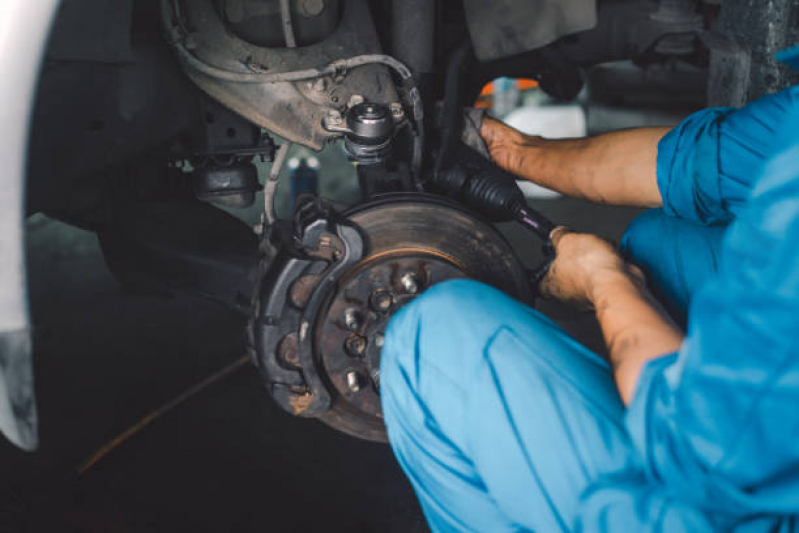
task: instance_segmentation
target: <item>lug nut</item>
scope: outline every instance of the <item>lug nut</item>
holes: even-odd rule
[[[360,380],[358,375],[356,371],[352,370],[346,373],[346,378],[347,386],[352,392],[357,393],[360,389]]]
[[[394,302],[394,298],[392,294],[385,289],[378,289],[371,294],[370,301],[371,305],[375,311],[382,312],[387,312],[392,306]]]
[[[359,335],[352,335],[346,339],[344,347],[348,354],[354,357],[360,357],[365,353],[367,345],[367,340],[363,336]]]
[[[354,308],[348,308],[345,312],[345,323],[348,329],[355,330],[359,328],[361,322],[359,312]]]
[[[401,277],[400,282],[403,287],[405,291],[411,294],[416,294],[419,290],[419,283],[417,275],[411,272],[407,272]]]

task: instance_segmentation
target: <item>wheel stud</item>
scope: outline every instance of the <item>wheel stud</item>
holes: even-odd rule
[[[357,393],[360,389],[360,379],[356,371],[352,370],[347,372],[346,377],[347,386],[353,393]]]
[[[419,290],[419,282],[418,278],[416,274],[412,272],[406,272],[400,279],[400,283],[407,293],[412,294],[416,294]]]
[[[355,308],[348,308],[345,312],[345,323],[348,329],[353,330],[357,330],[360,326],[361,321],[360,319],[360,315]]]

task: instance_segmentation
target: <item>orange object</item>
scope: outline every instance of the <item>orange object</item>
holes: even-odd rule
[[[479,96],[474,105],[475,108],[486,109],[491,107],[491,102],[494,92],[493,82],[490,82],[483,87]],[[517,87],[520,92],[537,88],[539,85],[537,81],[533,79],[521,78],[517,78],[516,83]]]

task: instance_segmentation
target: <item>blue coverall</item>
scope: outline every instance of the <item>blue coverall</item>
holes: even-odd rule
[[[644,367],[628,409],[621,402],[607,362],[578,343],[542,314],[485,285],[463,279],[435,286],[395,315],[387,333],[381,363],[381,397],[391,446],[416,492],[433,531],[668,531],[727,531],[744,532],[799,531],[799,88],[791,88],[738,109],[714,108],[697,112],[665,136],[658,145],[657,178],[664,206],[637,217],[626,232],[621,249],[642,268],[658,294],[678,317],[687,317],[687,336],[679,351],[653,360]]]

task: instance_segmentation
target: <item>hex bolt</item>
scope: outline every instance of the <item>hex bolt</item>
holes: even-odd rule
[[[387,312],[392,306],[394,302],[394,298],[392,294],[385,289],[381,288],[374,291],[370,298],[370,302],[374,310],[380,312]]]
[[[355,330],[359,328],[361,322],[359,312],[354,308],[348,308],[345,312],[345,323],[348,329]]]
[[[365,353],[367,345],[367,339],[360,335],[352,335],[345,340],[344,347],[348,354],[354,357],[360,357]]]
[[[400,282],[407,293],[412,294],[416,294],[419,290],[419,282],[418,278],[416,274],[412,272],[407,272],[400,278]]]
[[[360,380],[357,372],[353,370],[349,370],[346,375],[346,382],[348,387],[352,392],[357,393],[361,388],[360,384]]]

